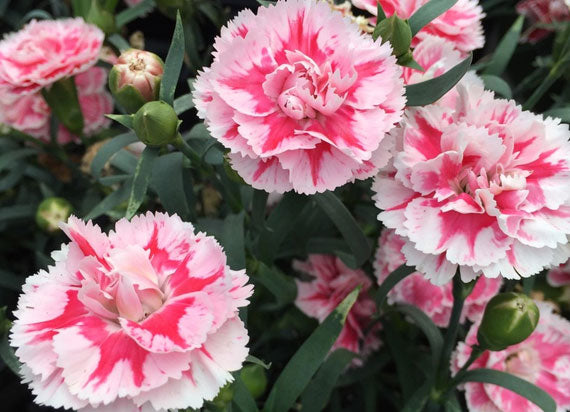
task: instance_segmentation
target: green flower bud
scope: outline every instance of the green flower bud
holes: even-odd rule
[[[477,337],[479,344],[482,348],[497,351],[503,350],[509,346],[517,344],[528,338],[536,328],[539,318],[539,310],[534,301],[524,294],[512,292],[498,294],[490,300],[486,306]]]
[[[254,364],[243,367],[240,373],[241,380],[245,385],[251,394],[254,399],[259,398],[265,392],[267,385],[267,378],[263,367],[259,365]]]
[[[36,221],[39,227],[48,232],[52,233],[59,230],[59,223],[67,221],[73,210],[72,205],[66,199],[57,197],[50,197],[43,200],[38,207],[36,214]]]
[[[115,18],[113,14],[101,7],[98,0],[92,0],[90,8],[86,18],[86,21],[97,26],[106,34],[111,34],[117,31],[116,27]]]
[[[373,35],[374,39],[381,37],[383,43],[387,41],[391,43],[393,49],[393,53],[397,58],[409,52],[412,38],[412,32],[407,20],[400,19],[395,13],[390,17],[378,22],[374,30]]]
[[[109,88],[116,99],[128,112],[133,113],[140,109],[146,102],[158,100],[161,81],[164,69],[164,64],[160,57],[150,52],[134,49],[129,49],[121,54],[112,69],[109,75]]]
[[[134,116],[133,125],[134,130],[141,141],[147,145],[152,146],[160,146],[171,143],[177,138],[180,122],[172,106],[162,101],[153,101],[147,103],[137,111]]]

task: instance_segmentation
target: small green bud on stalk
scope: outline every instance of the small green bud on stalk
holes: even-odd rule
[[[393,50],[393,54],[398,58],[404,56],[410,52],[410,48],[412,37],[412,32],[407,20],[400,19],[395,13],[390,17],[378,22],[374,30],[373,35],[374,39],[381,37],[383,43],[387,41],[391,43]]]
[[[266,389],[267,385],[267,378],[263,367],[259,365],[249,365],[242,368],[240,375],[241,379],[251,394],[254,399],[256,399],[263,395]]]
[[[517,344],[528,338],[536,328],[539,318],[539,310],[534,301],[524,294],[512,292],[500,294],[492,298],[488,303],[485,309],[482,321],[478,331],[478,342],[482,349],[486,349],[494,351],[500,351],[505,349],[509,346]]]
[[[39,227],[48,232],[53,233],[59,230],[59,224],[62,222],[66,222],[71,214],[73,209],[69,201],[63,198],[57,197],[50,197],[43,200],[38,207],[36,214],[36,221]]]
[[[129,112],[133,113],[140,109],[147,102],[158,100],[159,92],[164,69],[164,64],[161,58],[153,53],[141,50],[133,49],[129,49],[121,54],[112,69],[109,76],[109,88],[117,101]]]
[[[147,103],[138,110],[134,116],[133,123],[133,128],[136,133],[139,140],[149,146],[160,146],[174,142],[178,135],[178,131],[180,122],[172,106],[162,101],[153,101]]]

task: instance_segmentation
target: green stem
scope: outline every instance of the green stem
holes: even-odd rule
[[[540,85],[523,105],[523,110],[531,110],[540,100],[543,96],[551,87],[564,73],[568,66],[570,62],[570,51],[559,60],[557,61],[541,84]]]
[[[472,291],[476,280],[469,283],[463,283],[458,270],[453,280],[453,304],[452,311],[440,357],[436,378],[436,388],[444,388],[449,375],[449,364],[452,352],[455,345],[458,332],[461,315],[465,300]],[[439,390],[436,391],[441,393]]]
[[[460,381],[463,376],[467,371],[467,370],[473,363],[476,360],[484,353],[485,349],[477,345],[473,345],[470,356],[465,364],[461,368],[453,378],[448,386],[448,390],[453,387]]]
[[[191,162],[193,166],[197,168],[201,163],[201,159],[199,155],[185,142],[180,133],[172,143],[175,147],[183,153]]]

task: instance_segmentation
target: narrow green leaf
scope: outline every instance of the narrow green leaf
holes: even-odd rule
[[[407,106],[422,106],[430,104],[438,100],[443,96],[457,84],[469,69],[472,59],[472,54],[442,75],[426,81],[406,86]]]
[[[331,238],[312,238],[307,241],[305,253],[310,254],[314,253],[319,254],[330,254],[338,257],[348,266],[355,269],[359,267],[352,252],[347,244],[343,239]]]
[[[265,227],[258,238],[257,247],[257,257],[264,262],[271,265],[276,254],[287,235],[294,229],[294,225],[292,224],[308,201],[307,197],[299,195],[289,192],[283,196],[282,200],[276,206],[267,219]]]
[[[247,362],[258,365],[262,367],[267,370],[271,367],[271,363],[267,363],[260,359],[252,355],[248,355],[246,358],[245,362]]]
[[[386,19],[387,17],[380,2],[378,2],[377,7],[377,26],[379,22]]]
[[[343,328],[346,318],[359,293],[359,287],[351,292],[309,337],[291,358],[276,381],[270,393],[264,408],[264,412],[287,412],[293,405],[298,397],[303,391],[326,357]]]
[[[497,385],[507,389],[527,399],[535,404],[545,412],[556,412],[557,408],[555,402],[549,394],[535,385],[514,375],[504,372],[492,369],[474,369],[466,372],[456,384],[468,382],[477,382]]]
[[[258,3],[263,6],[266,7],[272,4],[274,4],[274,2],[273,1],[263,0],[257,0]]]
[[[112,192],[91,209],[84,217],[85,220],[94,219],[104,214],[113,209],[122,203],[127,201],[129,197],[132,185],[132,179],[131,179],[120,187],[119,189]]]
[[[18,163],[2,178],[0,178],[0,193],[12,188],[20,182],[23,177],[28,165],[25,163]]]
[[[129,133],[122,134],[115,137],[111,140],[103,145],[97,153],[92,162],[91,167],[91,173],[96,178],[100,177],[102,169],[112,156],[120,150],[128,145],[137,141],[138,140],[136,136],[133,132],[127,132]]]
[[[274,309],[285,306],[295,300],[297,293],[297,289],[295,283],[291,277],[286,276],[277,269],[275,268],[270,268],[260,261],[257,275],[255,275],[254,280],[260,283],[272,293],[276,299],[276,303]]]
[[[109,36],[107,36],[106,40],[110,43],[122,53],[123,52],[131,48],[130,44],[120,35],[118,34],[113,34]]]
[[[144,0],[135,6],[127,8],[117,14],[115,18],[117,27],[120,27],[136,19],[145,15],[152,10],[155,6],[154,0]]]
[[[159,150],[153,147],[146,147],[142,153],[135,170],[133,182],[125,217],[130,220],[135,214],[144,200],[150,180],[154,161],[158,156]]]
[[[570,123],[570,106],[566,107],[563,107],[559,108],[551,109],[545,112],[544,115],[552,117],[559,118],[564,122],[566,123]]]
[[[152,173],[151,186],[153,190],[157,193],[160,200],[166,211],[171,214],[177,214],[184,220],[188,220],[191,214],[184,189],[183,172],[183,167],[184,157],[182,153],[171,153],[161,156],[155,160]]]
[[[410,27],[412,31],[412,36],[414,36],[425,26],[430,22],[451,8],[458,0],[431,0],[418,9],[410,18],[409,21]]]
[[[183,62],[184,54],[184,32],[181,17],[179,12],[177,11],[176,24],[169,50],[168,54],[165,61],[164,70],[160,90],[160,100],[172,105],[173,103],[175,92],[179,77]]]
[[[354,358],[356,354],[345,349],[338,349],[329,355],[303,393],[301,397],[302,411],[313,412],[322,411],[329,401],[333,389],[339,377]]]
[[[376,293],[375,298],[376,304],[379,310],[382,306],[390,290],[398,283],[406,277],[417,270],[413,267],[407,266],[403,264],[390,274],[382,283]]]
[[[429,342],[432,354],[432,359],[433,367],[436,368],[439,362],[439,358],[443,345],[443,337],[439,329],[434,323],[423,311],[412,305],[404,304],[393,305],[393,309],[402,313],[411,318],[418,327],[422,330]]]
[[[27,205],[21,205],[11,206],[0,208],[0,223],[11,220],[23,218],[29,218],[34,216],[36,211],[36,205],[31,205],[25,204]]]
[[[499,76],[504,72],[519,42],[520,36],[524,21],[524,16],[520,15],[515,21],[500,42],[494,52],[491,60],[484,70],[482,74]]]
[[[177,115],[179,115],[194,107],[194,104],[191,93],[189,93],[179,97],[174,100],[173,105],[175,111]]]
[[[364,234],[354,218],[342,202],[333,192],[327,191],[327,192],[316,194],[314,198],[322,209],[330,218],[343,236],[346,242],[349,246],[355,258],[357,267],[361,265],[369,258],[371,251],[370,243]]]
[[[402,407],[401,412],[415,412],[422,411],[429,397],[431,391],[432,383],[429,379],[415,391],[406,401],[403,408]]]
[[[22,149],[12,150],[0,155],[0,171],[1,171],[15,164],[22,159],[39,153],[37,149],[31,148],[26,148]]]
[[[232,401],[234,406],[238,411],[245,412],[258,412],[259,410],[251,394],[241,379],[242,378],[238,375],[233,385],[234,392]]]
[[[506,82],[501,78],[494,75],[484,74],[480,76],[484,83],[486,89],[491,90],[504,97],[508,99],[512,98],[512,91],[510,87],[507,82]]]
[[[0,357],[5,364],[11,369],[13,373],[19,376],[19,372],[20,370],[21,364],[14,352],[14,349],[10,346],[7,335],[4,335],[0,341]]]
[[[126,127],[129,129],[133,129],[134,117],[133,115],[115,114],[107,114],[105,116],[112,120],[113,120]]]
[[[224,220],[224,224],[223,233],[221,241],[227,256],[227,263],[232,269],[237,270],[245,268],[246,261],[245,254],[244,224],[245,212],[241,211],[240,213],[228,215]]]

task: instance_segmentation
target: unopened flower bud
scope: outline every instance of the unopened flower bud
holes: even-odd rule
[[[57,197],[50,197],[43,200],[38,207],[36,214],[36,221],[39,227],[48,232],[52,233],[58,231],[60,222],[66,222],[73,210],[72,205],[66,199]]]
[[[134,49],[129,49],[120,55],[109,76],[109,88],[118,102],[129,112],[134,113],[146,103],[158,99],[159,91],[164,68],[164,64],[160,57],[151,52]]]
[[[242,368],[240,375],[241,379],[251,394],[254,399],[259,398],[265,392],[267,385],[267,378],[263,367],[259,365],[249,365]]]
[[[140,141],[149,146],[160,146],[171,143],[175,140],[178,135],[178,131],[180,122],[172,106],[162,101],[153,101],[147,103],[139,109],[134,116],[133,127]]]
[[[496,351],[503,350],[509,346],[517,344],[528,338],[536,328],[539,318],[539,310],[534,301],[524,294],[512,292],[498,294],[487,303],[478,333],[478,341],[481,348]]]
[[[412,38],[412,32],[407,20],[400,19],[395,13],[389,18],[387,18],[379,22],[374,30],[374,38],[381,37],[383,43],[387,41],[391,43],[393,49],[393,53],[397,58],[409,52]]]

